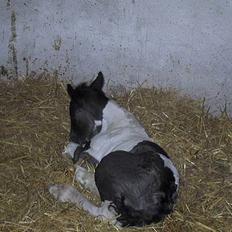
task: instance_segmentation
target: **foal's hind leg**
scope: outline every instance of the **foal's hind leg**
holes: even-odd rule
[[[99,193],[97,187],[95,183],[95,180],[94,173],[89,172],[88,170],[78,165],[74,165],[76,166],[75,179],[85,188],[89,190],[93,193],[97,195],[99,195]]]
[[[78,207],[83,209],[88,212],[89,212],[89,214],[98,218],[102,220],[109,220],[114,224],[117,226],[121,225],[116,221],[116,217],[117,215],[111,202],[107,201],[102,202],[101,206],[99,207],[98,207],[93,204],[88,200],[77,190],[73,187],[69,185],[50,185],[49,187],[49,191],[55,198],[56,199],[61,202],[67,202],[75,204]]]

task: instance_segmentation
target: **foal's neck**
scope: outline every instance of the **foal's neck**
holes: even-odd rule
[[[131,114],[125,109],[124,109],[118,105],[115,101],[111,100],[109,100],[103,111],[103,119],[107,124],[107,125],[111,127],[114,125],[114,126],[118,126],[122,124],[124,124],[124,125],[128,123],[131,117]]]
[[[103,118],[109,122],[111,122],[123,119],[124,118],[126,118],[126,110],[121,107],[114,101],[113,100],[109,100],[105,107],[105,109],[103,111]]]

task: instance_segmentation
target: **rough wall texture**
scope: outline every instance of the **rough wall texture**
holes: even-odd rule
[[[87,79],[91,79],[99,70],[103,71],[107,79],[111,80],[111,85],[133,86],[146,80],[148,85],[162,86],[163,87],[172,86],[197,97],[206,97],[214,110],[226,101],[232,115],[232,4],[232,0],[192,0],[186,1],[178,0],[174,1],[166,0],[78,0],[0,0],[0,70],[1,76],[18,75],[45,71],[52,72],[56,70],[61,77],[72,79],[74,83]]]

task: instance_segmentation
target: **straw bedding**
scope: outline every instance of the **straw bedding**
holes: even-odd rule
[[[112,226],[91,217],[83,211],[70,204],[57,203],[48,193],[47,188],[48,183],[68,183],[73,184],[93,201],[99,204],[99,200],[73,181],[74,168],[71,161],[64,159],[61,155],[64,145],[68,139],[69,123],[68,106],[69,100],[65,90],[65,84],[50,76],[43,76],[35,79],[27,78],[8,82],[0,81],[0,219],[0,231],[57,231],[117,231]],[[209,231],[232,231],[232,121],[225,112],[217,119],[205,112],[203,102],[192,100],[188,97],[180,96],[173,90],[149,89],[139,87],[136,89],[117,96],[114,90],[113,96],[123,106],[134,113],[157,143],[166,149],[176,164],[181,175],[181,184],[179,198],[175,211],[161,223],[148,226],[144,228],[135,228],[125,229],[125,231],[163,231],[168,232]]]

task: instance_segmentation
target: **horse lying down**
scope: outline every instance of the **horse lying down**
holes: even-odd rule
[[[86,211],[90,214],[103,220],[108,220],[118,227],[131,226],[141,226],[162,220],[166,215],[172,212],[177,196],[179,181],[179,176],[177,170],[167,154],[159,145],[155,144],[134,116],[126,110],[121,107],[114,101],[109,99],[102,90],[104,83],[104,79],[103,75],[100,71],[97,77],[90,85],[84,83],[73,89],[71,85],[67,85],[67,90],[71,99],[70,106],[71,129],[70,134],[70,141],[64,153],[77,161],[84,154],[88,154],[97,165],[95,170],[95,174],[91,173],[86,169],[80,166],[76,165],[75,179],[81,183],[85,188],[89,189],[92,193],[99,194],[102,202],[101,206],[96,206],[84,197],[78,190],[71,186],[67,185],[49,185],[49,191],[58,201],[73,203]],[[76,158],[74,154],[77,149]]]

